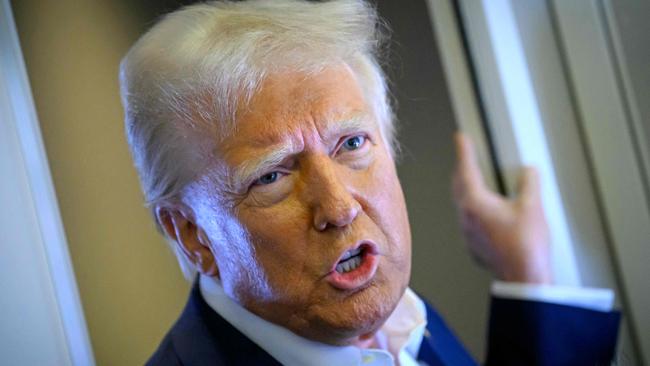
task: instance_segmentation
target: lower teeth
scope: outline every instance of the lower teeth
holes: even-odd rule
[[[360,266],[361,262],[361,256],[356,256],[336,265],[336,271],[339,273],[346,273],[351,271],[354,270]]]

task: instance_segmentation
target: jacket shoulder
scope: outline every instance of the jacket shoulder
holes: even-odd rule
[[[160,344],[158,348],[150,358],[145,364],[147,366],[179,366],[183,365],[177,354],[169,335],[167,335]]]
[[[208,365],[212,366],[231,365],[280,365],[275,359],[234,327],[212,309],[204,300],[199,289],[197,280],[192,289],[186,306],[182,314],[162,341],[146,365],[189,365],[193,366]]]

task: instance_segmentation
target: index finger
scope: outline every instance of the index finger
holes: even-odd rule
[[[476,190],[481,190],[485,188],[483,177],[480,169],[473,144],[470,138],[462,132],[456,132],[454,136],[457,160],[456,171],[456,178],[461,190],[467,191]]]

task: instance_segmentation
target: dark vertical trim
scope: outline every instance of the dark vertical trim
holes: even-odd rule
[[[648,182],[648,173],[644,165],[642,148],[637,138],[637,130],[629,102],[629,97],[623,81],[622,61],[616,50],[612,33],[612,25],[608,18],[603,1],[599,0],[596,3],[597,12],[603,26],[603,32],[605,39],[605,44],[611,56],[612,66],[614,76],[617,88],[622,100],[621,101],[623,111],[629,130],[629,137],[632,143],[632,147],[635,154],[636,162],[644,192],[646,195],[646,204],[650,204],[650,192]],[[645,364],[639,336],[640,332],[636,325],[634,314],[630,310],[628,293],[627,288],[619,285],[620,291],[623,298],[621,302],[628,310],[627,315],[630,320],[628,323],[630,329],[632,346],[635,351],[637,360],[642,364]],[[623,273],[619,265],[620,261],[612,245],[611,253],[615,261],[614,267],[617,271],[619,275],[619,282],[622,282]]]
[[[501,165],[499,161],[492,132],[488,123],[489,119],[486,110],[484,100],[481,95],[477,72],[476,63],[470,51],[468,36],[464,25],[464,21],[460,7],[459,0],[451,0],[462,44],[463,52],[468,63],[470,78],[472,84],[472,88],[481,120],[483,129],[486,137],[489,156],[490,161],[494,169],[495,180],[498,192],[505,196],[508,192],[502,172]]]
[[[609,50],[611,57],[614,74],[619,92],[621,96],[623,109],[629,128],[629,135],[635,155],[637,163],[639,169],[648,207],[650,207],[650,173],[646,168],[642,144],[639,140],[643,132],[639,133],[639,129],[635,120],[632,106],[630,103],[631,96],[629,94],[624,82],[623,57],[617,50],[612,30],[614,25],[610,20],[603,0],[596,1],[599,16],[604,27],[604,34],[606,41],[606,45]],[[612,18],[616,15],[611,14]]]
[[[571,74],[566,48],[568,48],[560,33],[560,27],[557,13],[558,11],[553,1],[548,1],[549,17],[551,21],[553,34],[557,47],[571,103],[575,117],[581,145],[584,154],[590,181],[594,189],[595,194],[594,201],[598,210],[600,221],[607,246],[608,254],[612,259],[610,263],[615,272],[614,277],[620,298],[620,302],[624,310],[625,318],[630,319],[625,322],[628,327],[635,359],[641,360],[640,347],[629,306],[629,298],[622,279],[622,269],[614,245],[613,232],[608,217],[603,198],[603,189],[598,181],[594,160],[595,159],[590,147],[584,122],[584,116],[579,104],[577,88]],[[615,364],[625,364],[630,361],[626,355],[620,353],[620,346],[617,352]]]

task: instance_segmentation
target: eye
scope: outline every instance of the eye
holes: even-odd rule
[[[366,139],[364,136],[358,135],[359,136],[354,136],[347,139],[343,142],[342,147],[343,148],[349,151],[352,151],[357,149],[361,147],[365,143]]]
[[[277,172],[272,172],[264,175],[262,176],[254,182],[254,185],[268,185],[273,183],[277,181],[280,177],[280,172],[275,171]]]

